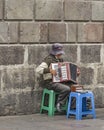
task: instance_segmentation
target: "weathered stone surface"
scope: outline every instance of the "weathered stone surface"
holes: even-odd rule
[[[91,16],[91,3],[90,2],[76,1],[71,1],[65,0],[65,20],[84,20],[82,21],[90,20]]]
[[[0,22],[0,43],[8,43],[8,23],[6,23]]]
[[[91,68],[87,68],[84,67],[80,68],[81,73],[80,76],[79,81],[80,79],[81,84],[85,85],[89,85],[93,84],[94,74],[94,70]]]
[[[87,45],[89,46],[81,46],[81,57],[80,61],[83,63],[100,63],[100,59],[101,61],[100,56],[101,46],[99,45],[93,45],[95,46],[91,45]]]
[[[0,81],[1,79],[1,69],[0,71]],[[1,81],[0,83],[0,92],[1,90]],[[1,95],[0,94],[0,96],[1,96]]]
[[[68,26],[68,42],[76,42],[77,34],[77,24],[71,23],[69,23]]]
[[[37,64],[37,65],[41,63],[43,61],[43,57],[44,59],[48,54],[50,50],[50,46],[48,45],[37,45],[33,46],[30,46],[29,49],[28,54],[29,52],[29,59],[28,63],[31,64]]]
[[[8,92],[8,94],[2,97],[1,95],[0,100],[0,115],[4,116],[5,115],[14,115],[15,114],[16,102],[17,104],[16,94],[9,94]]]
[[[26,114],[39,112],[40,110],[40,106],[41,96],[41,92],[39,91],[34,91],[33,95],[31,95],[31,92],[28,92],[24,93],[24,92],[19,94],[18,98],[19,102],[17,107],[16,110],[17,113]]]
[[[96,107],[99,108],[104,107],[104,86],[100,86],[102,87],[98,87],[94,89],[94,93],[95,103]]]
[[[14,94],[9,94],[5,96],[1,96],[0,99],[0,114],[1,116],[8,115],[14,115],[18,114],[16,115],[23,114],[30,114],[35,113],[40,111],[40,105],[41,101],[42,93],[41,91],[33,91],[32,95],[31,92],[32,91],[24,92],[20,91],[22,92]]]
[[[16,22],[9,22],[11,23],[7,22],[9,23],[5,22],[7,23],[1,22],[0,25],[0,43],[16,43],[18,40],[18,23]]]
[[[62,1],[60,0],[48,0],[50,1],[44,0],[36,0],[36,10],[35,15],[36,15],[35,19],[38,20],[61,20],[62,18]]]
[[[64,54],[63,57],[66,62],[67,61],[71,62],[76,63],[77,59],[77,46],[75,45],[64,45],[65,56]]]
[[[12,65],[19,64],[23,64],[24,58],[24,48],[21,46],[0,46],[0,65]]]
[[[20,26],[20,42],[26,42],[24,43],[29,42],[27,43],[32,42],[47,42],[48,33],[47,24],[43,23],[45,24],[33,23],[29,22],[31,23],[25,22],[23,23],[21,23]]]
[[[101,23],[85,23],[81,24],[78,24],[78,42],[103,42],[103,24]]]
[[[33,113],[34,111],[34,103],[35,103],[31,96],[31,92],[29,92],[23,93],[23,92],[19,94],[18,98],[19,102],[16,110],[17,113],[25,114],[29,113]],[[31,106],[31,107],[30,108],[30,106]]]
[[[0,0],[0,19],[4,18],[3,17],[3,2],[4,1]]]
[[[99,21],[104,21],[104,1],[102,2],[93,2],[92,5],[92,20]]]
[[[49,26],[49,42],[66,42],[66,25],[63,23],[50,23]]]
[[[34,104],[34,111],[35,109],[34,113],[39,112],[40,112],[40,108],[42,97],[42,91],[37,90],[39,91],[34,91],[34,95],[33,98],[35,103]]]
[[[21,20],[26,19],[30,20],[28,19],[33,19],[33,12],[34,0],[17,0],[19,1],[15,0],[8,0],[10,1],[6,0],[5,3],[5,8],[6,6],[5,11],[5,19],[20,19]]]
[[[9,68],[2,70],[2,77],[3,89],[4,91],[10,89],[8,90],[12,89],[16,90],[17,89],[25,89],[27,88],[31,90],[31,88],[34,88],[35,84],[35,77],[34,68],[24,67],[11,67],[13,68]]]
[[[16,43],[18,40],[18,23],[16,22],[11,23],[13,22],[9,23],[8,28],[8,42],[11,43]]]
[[[104,84],[104,67],[100,67],[99,69],[98,67],[97,79],[97,83],[100,84]]]
[[[39,42],[47,42],[48,40],[48,25],[44,23],[45,24],[41,24],[40,27],[40,37]]]

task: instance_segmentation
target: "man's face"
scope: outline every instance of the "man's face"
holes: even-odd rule
[[[59,54],[55,56],[58,58],[59,60],[62,56],[62,54]]]

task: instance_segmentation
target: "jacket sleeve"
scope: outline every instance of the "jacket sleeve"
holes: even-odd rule
[[[36,73],[43,74],[44,74],[44,69],[46,69],[47,71],[48,67],[48,66],[46,62],[42,62],[36,69]]]
[[[47,65],[47,68],[44,68],[44,69],[43,73],[46,74],[46,73],[50,73],[50,69],[49,68],[52,62],[53,62],[52,57],[49,57],[49,56],[45,58],[44,61]]]

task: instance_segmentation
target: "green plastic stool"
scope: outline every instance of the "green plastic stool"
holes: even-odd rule
[[[54,116],[55,112],[56,111],[57,111],[55,104],[56,98],[56,96],[60,93],[56,92],[52,91],[54,90],[49,90],[45,88],[43,91],[42,100],[41,104],[40,113],[44,112],[42,111],[44,110],[48,111],[48,115],[50,116]],[[49,97],[48,104],[47,105],[43,104],[45,103],[45,96],[47,93]],[[62,105],[62,110],[68,111],[67,110],[67,101],[66,103],[63,107]]]

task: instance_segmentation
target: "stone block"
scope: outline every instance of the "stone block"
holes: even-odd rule
[[[8,43],[8,23],[0,22],[0,43]]]
[[[99,86],[101,87],[97,86],[93,91],[94,92],[95,104],[96,108],[104,108],[104,86]]]
[[[41,24],[40,27],[40,37],[39,42],[47,42],[48,40],[48,25],[44,23],[45,24]]]
[[[25,114],[34,113],[35,109],[34,111],[34,102],[32,101],[34,101],[31,96],[31,92],[23,92],[19,94],[18,97],[18,105],[16,109],[16,113]],[[31,107],[30,108],[30,106],[31,106]]]
[[[40,108],[42,97],[42,91],[38,90],[39,91],[34,91],[34,93],[32,97],[32,99],[33,99],[35,103],[34,104],[34,113],[38,112],[39,113],[40,112]]]
[[[8,28],[8,42],[11,43],[17,43],[18,41],[18,23],[15,22],[11,23],[13,22],[9,23]]]
[[[103,24],[101,23],[81,23],[83,24],[78,24],[78,42],[103,42]]]
[[[14,115],[15,114],[16,102],[17,104],[16,94],[11,94],[7,92],[9,94],[4,95],[6,96],[1,96],[0,99],[0,115],[4,116],[7,115]]]
[[[17,107],[16,110],[17,113],[26,114],[39,112],[40,110],[40,104],[41,96],[41,92],[37,91],[34,91],[33,95],[31,95],[31,91],[29,92],[23,92],[19,94],[18,99],[19,102]]]
[[[4,1],[0,0],[0,19],[4,18],[3,17],[3,2]]]
[[[68,42],[76,42],[77,38],[76,40],[77,36],[77,24],[71,23],[69,23],[68,26]]]
[[[97,2],[92,2],[92,20],[97,21],[104,21],[104,1],[100,2],[96,1]]]
[[[77,46],[75,45],[67,45],[69,44],[65,45],[64,46],[65,55],[63,55],[64,61],[68,61],[71,62],[76,63],[77,59]]]
[[[79,79],[81,84],[85,85],[89,85],[93,84],[94,74],[94,70],[92,68],[88,68],[82,67],[80,69],[81,72],[80,77]]]
[[[12,19],[10,20],[15,19],[20,19],[18,20],[29,19],[27,20],[32,19],[33,19],[33,14],[34,0],[8,0],[10,1],[6,0],[5,3],[5,19]]]
[[[91,16],[91,3],[90,2],[80,1],[71,1],[65,0],[65,8],[64,6],[65,10],[65,20],[79,20],[86,21],[90,20]]]
[[[66,42],[66,24],[62,23],[49,23],[49,42]]]
[[[13,89],[15,90],[26,89],[26,88],[30,90],[32,89],[30,88],[34,88],[35,84],[35,77],[34,68],[24,67],[13,67],[11,68],[12,67],[5,69],[2,70],[2,76],[3,74],[2,78],[3,82],[2,81],[3,85],[3,90],[4,92],[8,90],[8,91],[12,89],[13,91]]]
[[[86,46],[81,46],[81,55],[80,53],[81,57],[80,61],[83,63],[100,63],[100,59],[101,61],[100,56],[101,46],[99,45],[84,45]]]
[[[50,1],[46,0],[36,0],[36,9],[35,16],[36,14],[35,19],[38,20],[61,20],[62,18],[62,1],[60,0],[48,0]]]
[[[34,23],[24,22],[25,23],[21,23],[20,26],[20,42],[28,43],[35,42],[47,42],[48,33],[48,29],[47,24],[43,23],[45,24]]]
[[[9,23],[5,22],[1,22],[0,25],[0,43],[16,43],[18,40],[18,23],[14,22],[9,22],[11,23],[7,22]]]
[[[29,59],[28,62],[30,64],[37,64],[37,65],[41,63],[43,61],[43,57],[44,59],[48,54],[50,50],[50,46],[48,45],[37,45],[33,46],[30,46],[28,50]]]
[[[97,78],[97,83],[100,84],[104,84],[104,67],[100,67],[99,69],[98,67]]]
[[[0,46],[0,65],[12,65],[19,64],[23,64],[24,60],[24,48],[21,46]]]

